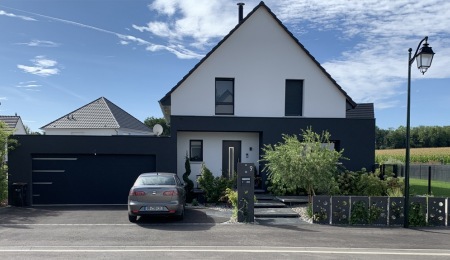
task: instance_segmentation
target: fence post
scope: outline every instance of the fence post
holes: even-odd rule
[[[431,166],[429,166],[428,169],[428,195],[431,195]]]

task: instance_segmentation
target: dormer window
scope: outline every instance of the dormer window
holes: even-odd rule
[[[234,115],[234,78],[216,78],[215,83],[215,115]]]

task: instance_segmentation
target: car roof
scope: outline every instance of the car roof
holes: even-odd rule
[[[167,176],[172,176],[176,175],[175,173],[161,172],[150,172],[148,173],[143,173],[139,175],[142,176],[152,176],[156,175]]]

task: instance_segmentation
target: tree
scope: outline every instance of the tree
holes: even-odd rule
[[[337,168],[338,162],[342,159],[346,159],[342,156],[343,150],[339,151],[331,149],[330,134],[326,131],[321,134],[314,133],[310,127],[306,131],[302,129],[302,135],[303,139],[301,142],[296,135],[282,135],[283,142],[273,145],[265,145],[263,149],[264,153],[263,160],[266,164],[264,169],[268,171],[268,178],[271,184],[270,190],[275,193],[282,194],[291,193],[296,194],[301,189],[305,189],[311,202],[311,197],[318,191],[329,192],[336,186],[334,177],[338,169]]]
[[[163,131],[162,136],[169,136],[170,134],[170,127],[167,123],[165,119],[166,118],[158,118],[151,116],[153,117],[149,117],[144,120],[144,124],[148,126],[148,127],[152,129],[154,125],[159,124],[163,127]]]
[[[17,142],[15,139],[8,138],[13,134],[13,130],[7,126],[4,122],[0,121],[0,204],[7,199],[7,194],[8,196],[7,190],[8,186],[7,179],[7,175],[8,171],[6,161],[6,157],[9,149],[12,149]]]
[[[186,151],[185,162],[185,171],[186,171],[182,176],[185,183],[186,197],[187,202],[191,202],[193,198],[193,193],[194,185],[193,181],[189,178],[189,176],[191,173],[190,161],[188,155]]]

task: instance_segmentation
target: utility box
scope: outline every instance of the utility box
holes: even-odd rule
[[[237,179],[238,201],[238,222],[254,222],[254,177],[255,167],[253,163],[238,163],[237,168]]]

